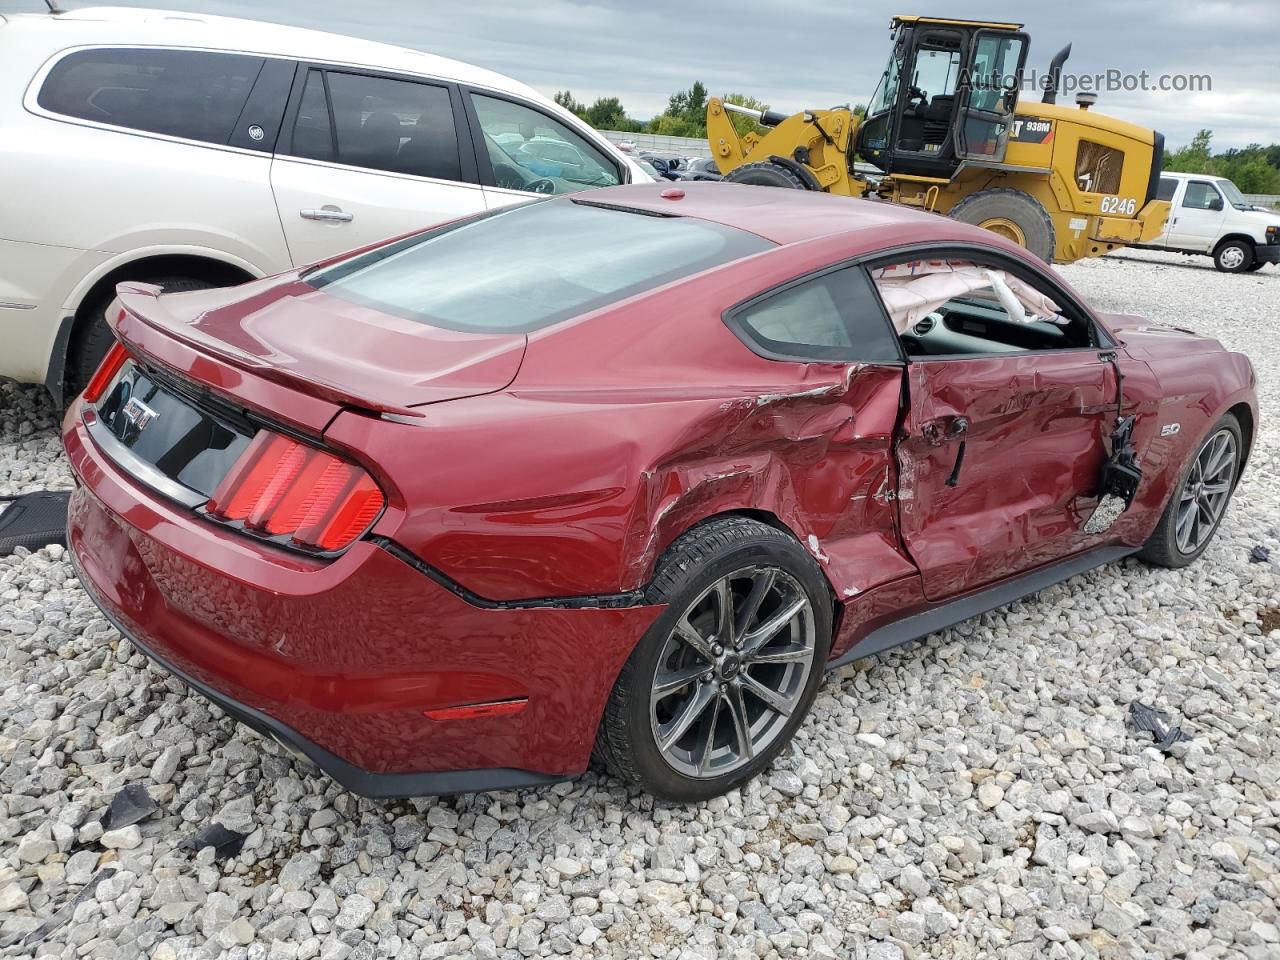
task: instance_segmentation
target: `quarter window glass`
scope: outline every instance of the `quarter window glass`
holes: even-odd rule
[[[473,94],[473,100],[497,186],[549,194],[562,194],[589,188],[617,185],[620,181],[619,169],[598,148],[567,126],[534,109],[502,99]]]
[[[427,84],[354,74],[330,72],[328,76],[329,94],[332,100],[338,162],[367,168],[453,180],[461,179],[458,146],[449,93],[446,88]]]
[[[1157,193],[1157,199],[1165,201],[1171,201],[1177,189],[1177,180],[1170,178],[1160,178]]]
[[[327,161],[333,159],[332,135],[322,73],[314,70],[309,73],[299,107],[294,126],[290,153],[294,156]]]
[[[76,52],[59,61],[50,72],[38,96],[38,104],[51,112],[126,128],[218,144],[227,143],[264,62],[263,58],[210,52],[148,49],[102,49]]]
[[[899,355],[879,305],[861,268],[850,268],[821,276],[788,288],[752,304],[731,315],[730,322],[759,352],[774,359],[858,361],[875,363],[898,361]]]
[[[1216,201],[1220,201],[1220,196],[1212,184],[1201,181],[1192,181],[1187,185],[1182,204],[1185,207],[1204,210],[1211,209]]]

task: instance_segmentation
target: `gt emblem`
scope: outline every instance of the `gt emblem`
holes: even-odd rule
[[[1166,437],[1176,435],[1180,430],[1180,423],[1174,423],[1167,424],[1162,426],[1160,433],[1161,437]]]
[[[136,397],[130,397],[123,406],[121,411],[126,420],[139,432],[143,430],[153,421],[158,418],[159,414]]]

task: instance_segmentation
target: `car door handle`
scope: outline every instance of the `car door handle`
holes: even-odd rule
[[[329,222],[349,222],[353,220],[354,214],[335,207],[326,207],[322,208],[304,208],[299,211],[301,217],[305,219]]]

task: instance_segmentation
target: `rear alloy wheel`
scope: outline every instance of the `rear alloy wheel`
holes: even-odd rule
[[[812,605],[795,578],[774,566],[745,567],[720,578],[685,610],[663,644],[650,693],[650,729],[666,762],[685,776],[703,779],[729,774],[767,751],[802,701],[813,664],[816,642]]]
[[[1248,271],[1254,262],[1254,252],[1251,244],[1242,240],[1229,240],[1220,245],[1214,252],[1214,262],[1217,269],[1223,272],[1238,273]]]
[[[824,578],[810,555],[789,535],[753,520],[731,516],[690,530],[668,550],[650,589],[654,601],[668,604],[621,671],[602,718],[596,753],[616,775],[667,801],[697,801],[720,795],[760,771],[790,739],[808,711],[821,679],[831,635],[831,604]]]
[[[1228,415],[1217,424],[1197,451],[1167,506],[1155,531],[1139,556],[1160,566],[1179,567],[1187,565],[1204,552],[1221,522],[1235,486],[1242,458],[1243,445],[1239,424],[1233,416]]]

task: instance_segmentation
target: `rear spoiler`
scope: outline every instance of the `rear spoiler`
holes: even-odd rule
[[[192,336],[190,326],[173,317],[159,301],[162,291],[158,285],[135,281],[118,283],[116,290],[118,301],[125,312],[146,326],[190,348],[262,379],[295,389],[304,385],[309,392],[319,398],[344,407],[370,412],[376,415],[391,414],[416,420],[426,418],[426,413],[415,408],[383,403],[353,394],[338,385],[296,375],[236,350],[224,342],[205,336]],[[109,324],[118,335],[119,314],[107,317]],[[120,336],[127,346],[137,346],[127,342],[127,337]]]

